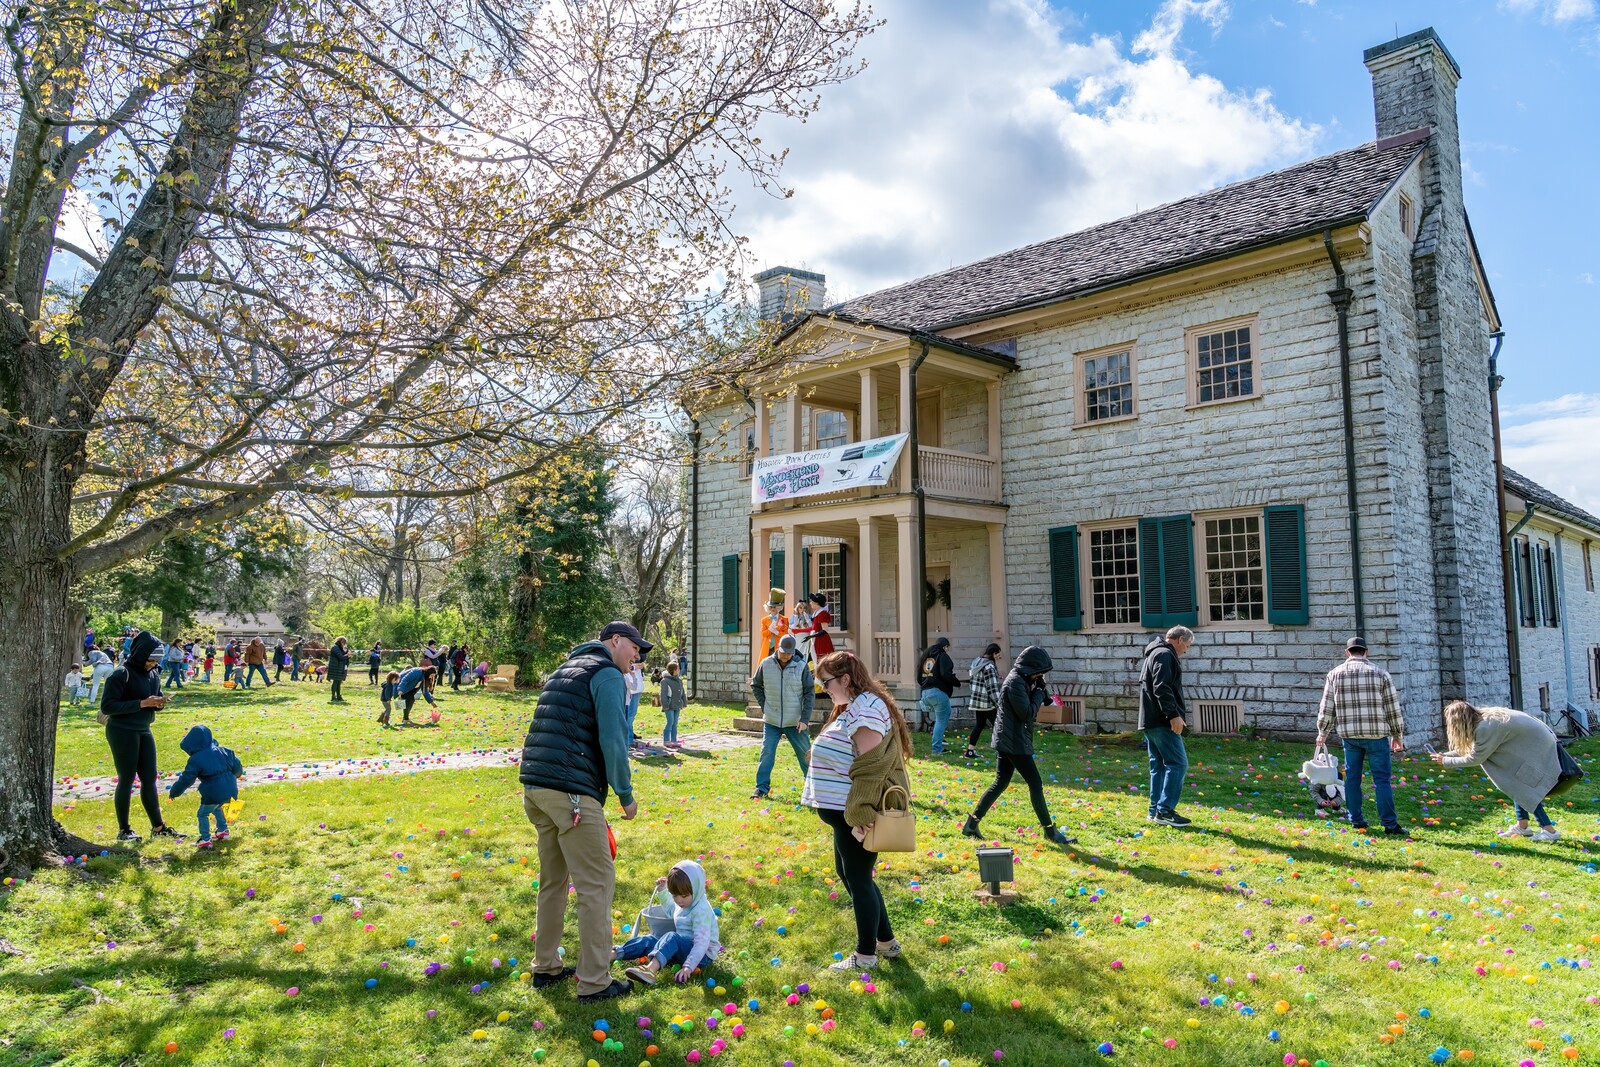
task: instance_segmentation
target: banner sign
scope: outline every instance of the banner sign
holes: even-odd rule
[[[754,459],[752,471],[752,503],[757,506],[772,501],[828,493],[867,486],[883,486],[889,481],[896,462],[909,437],[906,433],[837,447]]]

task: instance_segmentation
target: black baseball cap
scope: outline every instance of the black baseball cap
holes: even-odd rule
[[[1368,651],[1368,647],[1364,637],[1358,635],[1349,638],[1346,644],[1347,651],[1357,651],[1364,652]]]
[[[638,646],[641,654],[650,652],[654,645],[645,639],[635,627],[626,621],[615,621],[606,625],[599,634],[599,640],[603,641],[611,637],[619,635],[626,637]]]

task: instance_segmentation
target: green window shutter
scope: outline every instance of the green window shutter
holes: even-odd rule
[[[785,588],[785,550],[772,550],[770,557],[769,575],[770,579],[770,587]],[[792,595],[792,590],[785,590]]]
[[[1192,522],[1189,514],[1139,519],[1141,612],[1141,622],[1146,628],[1163,630],[1175,625],[1194,626],[1199,623],[1194,572]]]
[[[1267,622],[1276,625],[1307,625],[1309,621],[1308,588],[1303,506],[1299,505],[1270,506],[1264,510],[1267,596]]]
[[[722,633],[733,634],[739,632],[739,620],[741,599],[739,585],[739,558],[737,554],[722,556]]]
[[[846,594],[849,575],[847,546],[841,542],[838,546],[840,577],[837,603],[829,605],[835,631],[848,629],[847,600]]]
[[[1072,631],[1082,629],[1082,612],[1078,572],[1078,530],[1076,526],[1049,529],[1048,536],[1053,626],[1055,631]]]
[[[1537,606],[1529,541],[1525,538],[1517,538],[1514,542],[1515,570],[1518,581],[1519,604],[1522,626],[1529,627],[1536,625]]]

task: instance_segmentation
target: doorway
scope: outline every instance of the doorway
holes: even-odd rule
[[[936,635],[951,636],[952,616],[951,606],[953,601],[950,563],[938,564],[929,564],[926,569],[926,584],[923,591],[926,606],[927,632],[930,641]]]

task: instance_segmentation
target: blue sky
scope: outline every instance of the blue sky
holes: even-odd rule
[[[1041,0],[877,0],[873,6],[887,24],[863,46],[869,69],[851,83],[825,92],[821,114],[805,125],[772,132],[792,149],[784,177],[796,195],[785,202],[746,197],[737,223],[751,238],[752,269],[781,263],[824,272],[831,297],[848,297],[1373,138],[1371,85],[1362,49],[1431,24],[1464,70],[1458,97],[1467,204],[1507,333],[1502,362],[1508,464],[1600,514],[1600,465],[1590,458],[1600,434],[1600,216],[1593,191],[1600,181],[1600,11],[1598,0],[1518,0],[1417,3],[1400,0],[1188,0],[1052,3]]]

